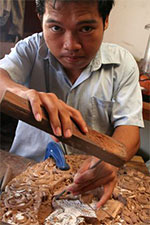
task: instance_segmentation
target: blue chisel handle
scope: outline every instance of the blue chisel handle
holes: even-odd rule
[[[69,170],[70,168],[70,166],[66,163],[66,159],[65,159],[63,151],[61,147],[58,143],[51,141],[53,142],[49,142],[49,144],[47,146],[44,160],[48,158],[49,157],[53,158],[55,161],[57,168],[61,169],[62,170]]]

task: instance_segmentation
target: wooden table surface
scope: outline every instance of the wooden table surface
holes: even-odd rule
[[[4,174],[6,170],[8,164],[12,169],[12,177],[14,177],[18,175],[26,169],[29,164],[32,164],[30,165],[37,163],[34,161],[20,156],[14,155],[6,151],[0,150],[0,180]]]
[[[12,225],[4,222],[0,222],[0,225]]]
[[[14,155],[8,152],[1,150],[0,151],[0,177],[1,179],[3,175],[6,170],[8,164],[12,169],[12,176],[14,177],[21,173],[22,172],[27,168],[29,164],[32,165],[36,163],[35,161],[19,156]],[[138,156],[134,156],[132,160],[126,164],[128,165],[126,166],[131,166],[129,167],[134,168],[141,172],[142,172],[147,175],[149,175],[149,172],[146,166],[142,157]]]
[[[14,155],[2,150],[0,150],[0,178],[1,178],[6,169],[7,165],[11,166],[12,170],[13,177],[14,177],[24,171],[30,163],[32,165],[36,163],[35,161],[19,156]],[[134,156],[132,160],[126,164],[130,167],[136,169],[141,172],[145,174],[150,176],[150,174],[146,166],[142,157],[138,156]],[[11,224],[0,222],[0,225],[9,225]]]

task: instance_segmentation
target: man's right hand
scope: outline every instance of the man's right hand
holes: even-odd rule
[[[49,120],[55,136],[62,136],[62,135],[66,138],[68,138],[72,136],[72,120],[76,122],[82,132],[87,133],[88,131],[86,124],[82,117],[80,112],[72,107],[64,103],[62,100],[58,99],[56,95],[52,93],[39,92],[35,90],[31,89],[29,89],[26,87],[17,83],[12,80],[6,70],[0,69],[0,76],[1,84],[0,97],[1,99],[6,90],[10,91],[28,100],[29,100],[34,116],[37,121],[41,121],[42,117],[42,111],[41,106],[43,106],[46,110],[49,116]]]
[[[37,91],[32,89],[28,89],[21,92],[17,94],[21,96],[24,98],[28,99],[31,105],[32,111],[36,120],[41,122],[42,116],[42,111],[41,106],[43,106],[46,110],[49,116],[50,124],[54,133],[54,135],[58,136],[58,137],[63,135],[66,139],[72,136],[72,121],[71,119],[77,123],[80,128],[82,132],[87,133],[87,127],[85,122],[82,117],[80,112],[72,107],[63,102],[62,100],[58,99],[56,95],[52,93],[37,92]]]

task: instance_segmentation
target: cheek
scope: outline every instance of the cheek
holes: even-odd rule
[[[84,43],[84,48],[86,52],[92,55],[96,55],[95,54],[98,50],[102,42],[102,38],[101,38],[97,35],[93,37],[88,40],[87,39]]]
[[[48,30],[43,30],[44,36],[45,41],[47,42],[52,41],[52,36],[50,31]]]
[[[56,42],[57,39],[53,37],[49,31],[45,31],[44,34],[44,38],[48,48],[50,49],[54,49],[57,48],[57,40]]]

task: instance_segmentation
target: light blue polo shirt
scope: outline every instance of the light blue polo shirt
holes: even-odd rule
[[[142,108],[142,98],[141,91],[138,80],[139,80],[139,73],[137,65],[132,55],[125,49],[115,44],[103,43],[97,53],[96,56],[80,75],[74,84],[71,83],[60,64],[47,48],[43,38],[42,33],[37,33],[17,43],[9,55],[6,55],[4,59],[0,60],[0,67],[6,70],[14,81],[40,91],[55,93],[58,97],[71,106],[79,110],[87,124],[93,129],[111,136],[115,128],[120,125],[132,125],[140,127],[143,127]],[[17,128],[14,141],[10,151],[15,154],[34,159],[38,161],[42,160],[45,153],[46,146],[51,139],[49,134],[20,121]],[[68,146],[65,149],[67,153],[76,153],[80,152]]]

